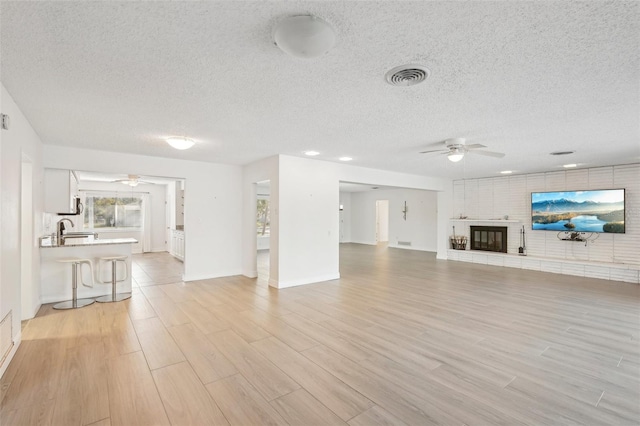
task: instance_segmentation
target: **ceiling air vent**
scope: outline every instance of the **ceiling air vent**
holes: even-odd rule
[[[550,155],[556,156],[569,155],[575,153],[575,151],[554,151],[556,152],[551,152]]]
[[[388,83],[395,86],[412,86],[423,82],[429,77],[430,73],[428,68],[418,65],[402,65],[392,69],[385,74],[385,78]]]

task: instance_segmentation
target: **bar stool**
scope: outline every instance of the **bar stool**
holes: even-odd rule
[[[102,296],[96,299],[96,301],[101,303],[114,302],[125,300],[131,297],[131,293],[116,293],[117,282],[122,282],[126,280],[128,276],[127,269],[127,263],[128,255],[121,255],[117,256],[100,257],[99,262],[105,261],[110,262],[112,266],[111,273],[111,281],[103,281],[99,270],[98,280],[104,284],[112,283],[112,290],[111,295]],[[117,280],[117,263],[121,261],[124,265],[124,278]]]
[[[80,270],[80,281],[83,286],[88,287],[93,287],[93,264],[91,260],[79,258],[71,258],[67,259],[59,259],[58,262],[63,263],[70,263],[72,268],[72,300],[58,303],[52,307],[55,309],[75,309],[90,305],[95,302],[95,299],[89,298],[81,299],[77,299],[78,269]],[[89,285],[84,282],[82,272],[82,265],[88,265],[90,270],[91,278],[91,284]]]

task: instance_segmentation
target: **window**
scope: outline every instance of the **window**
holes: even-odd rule
[[[261,236],[270,235],[270,219],[269,204],[269,200],[265,199],[258,199],[257,202],[256,221],[257,219],[257,235]]]
[[[143,228],[142,194],[130,193],[123,194],[115,193],[101,193],[85,192],[84,217],[84,229],[125,229],[130,230]]]

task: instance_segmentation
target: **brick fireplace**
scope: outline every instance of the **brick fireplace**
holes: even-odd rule
[[[470,226],[470,250],[476,250],[507,253],[507,241],[508,227],[502,226]]]

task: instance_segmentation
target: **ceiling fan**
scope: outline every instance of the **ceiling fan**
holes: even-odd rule
[[[443,148],[419,152],[422,154],[427,153],[435,153],[446,154],[448,159],[453,162],[461,161],[466,153],[477,154],[498,158],[502,158],[506,154],[497,152],[480,150],[487,147],[481,144],[473,144],[467,145],[465,138],[451,138],[435,144],[433,145],[444,145]]]
[[[119,179],[112,182],[119,182],[129,186],[134,187],[141,183],[144,184],[153,184],[153,182],[143,181],[145,180],[140,180],[140,176],[133,174],[129,174],[127,179]]]

